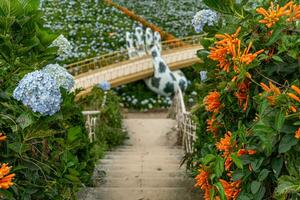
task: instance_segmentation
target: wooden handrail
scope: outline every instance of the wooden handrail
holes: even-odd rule
[[[108,66],[113,64],[122,62],[127,61],[129,60],[128,51],[126,50],[122,50],[96,57],[77,62],[67,65],[66,69],[72,74],[74,75],[78,75],[93,70]],[[189,46],[198,45],[200,44],[200,39],[204,36],[202,35],[198,35],[194,36],[191,36],[179,39],[184,42],[178,43],[178,39],[176,39],[165,41],[162,42],[162,48],[164,52],[167,51],[175,49]],[[140,56],[136,59],[141,58]]]

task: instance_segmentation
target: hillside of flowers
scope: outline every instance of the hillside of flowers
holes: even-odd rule
[[[300,6],[299,1],[238,1],[206,0],[202,1],[209,7],[211,13],[215,13],[220,17],[214,25],[210,26],[205,18],[194,17],[202,23],[195,24],[195,31],[204,28],[208,33],[201,42],[205,49],[198,52],[199,57],[205,61],[202,68],[209,71],[207,81],[196,86],[199,96],[198,104],[194,109],[195,119],[198,125],[197,133],[199,138],[195,143],[195,153],[187,156],[187,161],[190,167],[194,170],[197,182],[196,186],[203,191],[205,199],[255,200],[264,199],[298,199],[300,190],[299,178],[300,132],[300,34]],[[201,11],[203,16],[206,11]]]
[[[68,63],[74,61],[105,54],[120,50],[125,48],[125,35],[126,31],[131,31],[135,25],[133,21],[126,17],[118,10],[105,4],[104,1],[87,0],[83,1],[67,0],[56,1],[50,0],[44,0],[42,3],[41,8],[44,14],[44,18],[45,22],[44,27],[51,29],[53,31],[61,33],[67,38],[73,48],[63,57],[61,59]]]
[[[78,92],[70,90],[74,84],[74,77],[68,73],[66,69],[56,63],[58,58],[66,49],[59,34],[44,28],[42,12],[39,11],[39,1],[24,0],[0,1],[0,122],[0,199],[18,199],[22,200],[29,199],[76,199],[80,188],[91,185],[91,179],[97,159],[102,156],[104,151],[113,146],[121,143],[125,136],[121,124],[121,116],[119,106],[119,99],[112,93],[98,87],[94,89],[98,99],[103,103],[99,105],[94,105],[93,109],[101,110],[101,121],[96,132],[95,140],[91,141],[86,130],[84,117],[82,113],[89,101],[94,101],[91,97],[75,102],[75,97]]]
[[[163,1],[161,0],[144,0],[134,1],[118,0],[114,0],[114,2],[118,3],[123,6],[133,11],[137,14],[141,16],[150,22],[160,27],[164,29],[163,30],[171,33],[178,37],[183,37],[189,35],[193,35],[194,33],[191,20],[197,11],[203,8],[203,3],[199,0],[180,0],[182,1],[174,0]]]

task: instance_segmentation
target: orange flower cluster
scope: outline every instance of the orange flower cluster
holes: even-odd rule
[[[285,5],[282,7],[281,8],[278,4],[275,9],[275,7],[273,2],[271,2],[271,4],[268,10],[268,12],[266,9],[262,8],[258,8],[256,11],[258,13],[264,16],[264,19],[260,20],[259,22],[266,25],[269,29],[270,28],[279,21],[282,16],[286,16],[288,17],[287,21],[290,22],[295,21],[300,19],[300,6],[295,4],[291,1]]]
[[[254,59],[260,54],[264,51],[263,49],[258,51],[254,53],[249,53],[250,50],[252,46],[252,42],[249,43],[248,47],[244,50],[242,54],[241,53],[241,42],[239,39],[236,47],[235,43],[230,46],[230,54],[232,55],[232,59],[234,64],[234,70],[235,72],[239,72],[238,67],[238,65],[243,63],[247,65],[251,64]]]
[[[241,108],[243,108],[243,112],[246,112],[249,102],[249,91],[251,82],[250,82],[247,80],[243,81],[242,83],[238,84],[238,90],[235,94],[235,95],[238,99],[238,103]]]
[[[300,128],[298,128],[298,129],[295,133],[295,138],[300,139]]]
[[[237,199],[239,194],[241,190],[240,188],[241,182],[241,180],[236,181],[232,182],[227,182],[226,180],[220,179],[219,180],[221,183],[224,189],[226,197],[227,197],[227,200],[233,200]]]
[[[236,147],[236,143],[235,141],[232,145],[231,138],[232,133],[229,131],[224,135],[226,136],[219,141],[221,142],[217,142],[216,145],[216,146],[219,151],[223,151],[223,155],[222,156],[226,159],[224,164],[225,168],[226,171],[230,171],[230,169],[233,163],[232,159],[230,155],[233,150],[234,147]]]
[[[261,50],[254,53],[249,53],[250,50],[252,46],[251,42],[248,47],[242,51],[241,48],[241,41],[237,38],[239,33],[240,33],[241,28],[239,27],[235,33],[231,35],[227,34],[221,35],[223,34],[216,34],[216,38],[221,40],[215,43],[215,47],[209,48],[211,49],[210,54],[208,57],[213,60],[219,62],[218,66],[222,69],[228,73],[233,62],[233,67],[234,71],[238,73],[239,72],[238,67],[240,64],[244,64],[249,65],[258,55],[264,51],[265,50]]]
[[[292,93],[287,93],[288,96],[296,101],[300,103],[300,98],[296,95]],[[299,96],[300,94],[300,90],[297,86],[293,85],[291,87]]]
[[[269,96],[267,98],[269,102],[272,106],[276,105],[276,99],[281,93],[280,89],[277,87],[271,82],[269,82],[269,86],[265,85],[267,84],[261,83],[260,82],[260,86],[261,86],[263,90],[267,92]]]
[[[220,93],[215,91],[216,92],[211,92],[204,98],[204,102],[206,110],[210,112],[217,113],[218,113],[221,108],[220,95],[221,97]]]
[[[0,133],[0,142],[5,141],[7,137],[2,133]]]
[[[211,47],[210,55],[208,57],[213,60],[219,62],[218,66],[222,69],[227,72],[229,72],[230,67],[231,63],[229,59],[228,61],[228,55],[230,52],[230,46],[234,45],[232,44],[237,44],[239,40],[237,39],[238,35],[240,32],[241,28],[239,27],[235,33],[231,35],[227,34],[221,35],[223,34],[216,34],[216,36],[214,36],[218,39],[222,39],[219,41],[217,41],[215,47]]]
[[[289,12],[289,19],[288,17],[287,21],[290,22],[296,21],[300,19],[300,5],[292,4],[291,6],[290,4],[289,10],[290,14]]]
[[[9,174],[11,167],[10,167],[6,164],[5,163],[1,165],[0,172],[0,189],[7,189],[11,186],[13,185],[12,180],[14,178],[15,174]]]
[[[200,187],[204,192],[205,200],[210,200],[210,190],[212,189],[212,185],[209,182],[209,173],[205,171],[202,168],[201,170],[200,168],[199,173],[195,178],[197,180],[197,184],[196,182],[195,187]]]
[[[256,151],[251,149],[249,150],[244,149],[240,149],[237,154],[239,157],[243,155],[248,155],[246,154],[251,155],[257,154],[256,153]]]
[[[207,132],[211,132],[212,133],[216,136],[216,135],[218,131],[218,126],[220,126],[220,124],[218,123],[216,118],[214,114],[211,119],[207,119]]]

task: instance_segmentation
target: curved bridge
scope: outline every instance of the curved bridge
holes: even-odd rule
[[[142,57],[138,57],[133,59],[129,59],[127,50],[125,50],[101,56],[70,64],[67,66],[67,70],[75,76],[75,84],[74,89],[83,89],[85,90],[78,95],[83,95],[91,91],[93,87],[103,81],[107,81],[111,83],[112,87],[114,87],[150,77],[152,76],[154,71],[153,68],[152,59],[148,54]],[[184,38],[166,41],[162,43],[162,47],[163,51],[162,56],[172,71],[189,66],[202,61],[196,56],[196,52],[203,47],[200,44],[201,35]]]

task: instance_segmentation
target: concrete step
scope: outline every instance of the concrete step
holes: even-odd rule
[[[180,168],[179,164],[161,163],[155,163],[147,165],[134,163],[130,163],[132,164],[122,165],[108,164],[97,167],[97,169],[102,170],[108,171],[113,170],[123,170],[126,174],[126,171],[130,170],[131,171],[143,171],[143,170],[147,171],[151,171],[155,172],[155,171],[174,170],[179,170]]]
[[[89,193],[85,199],[86,200],[190,200],[201,199],[200,195],[191,194],[186,188],[182,187],[175,187],[153,188],[149,187],[151,188],[94,188],[89,191]]]
[[[126,172],[123,170],[111,170],[99,172],[99,174],[102,174],[102,177],[122,178],[143,177],[158,177],[162,178],[175,177],[186,177],[186,174],[184,169],[178,169],[180,170],[175,170],[157,171],[142,171],[144,172],[138,171],[126,171]]]
[[[165,163],[176,164],[179,166],[181,162],[179,159],[175,158],[156,158],[147,157],[143,158],[138,158],[129,160],[127,159],[103,159],[98,162],[99,165],[114,164],[119,165],[123,164],[123,165],[135,163],[141,163],[141,161],[144,165],[148,165],[154,163]]]
[[[151,187],[155,188],[166,187],[184,187],[189,184],[190,184],[191,180],[183,178],[161,178],[159,177],[155,178],[151,177],[143,178],[138,177],[136,178],[114,178],[108,177],[103,180],[103,182],[96,186],[103,187],[121,187],[125,188],[130,187],[128,188],[137,187]]]

